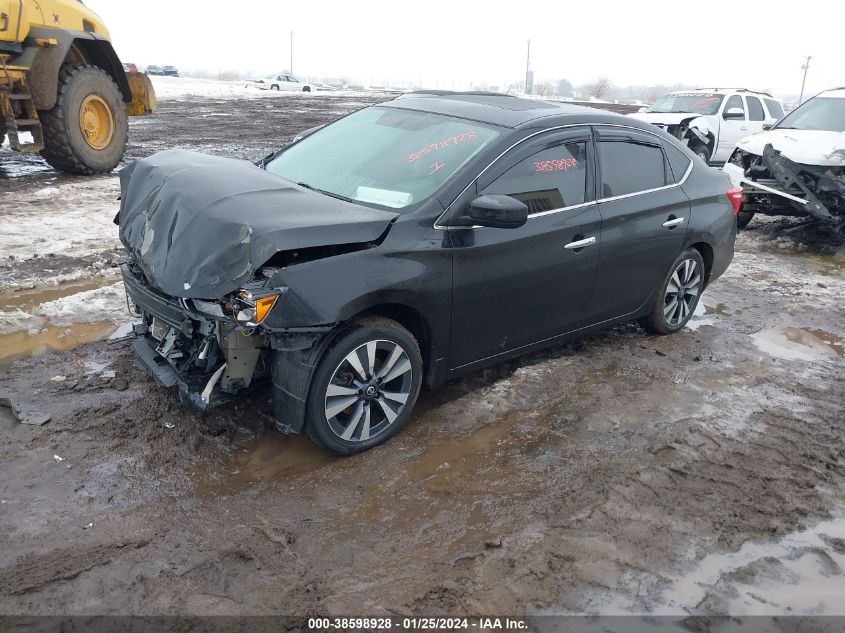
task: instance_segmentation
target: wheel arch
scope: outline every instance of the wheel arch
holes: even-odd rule
[[[703,241],[699,241],[689,245],[689,247],[698,251],[704,261],[705,267],[705,272],[704,289],[709,284],[714,260],[714,248],[707,242]]]
[[[132,97],[130,86],[119,59],[110,42],[92,33],[40,27],[36,27],[31,30],[26,42],[26,49],[19,59],[14,60],[16,64],[28,66],[27,79],[36,108],[40,110],[50,110],[55,106],[58,94],[59,73],[64,63],[76,63],[96,66],[106,72],[118,85],[124,102],[129,103]],[[56,41],[55,46],[39,46],[35,40]]]
[[[379,316],[393,320],[409,331],[413,335],[419,346],[423,364],[423,383],[426,384],[432,367],[431,359],[436,357],[436,348],[434,344],[434,336],[430,325],[421,311],[409,305],[400,303],[381,303],[360,311],[351,320],[359,319],[368,316]]]

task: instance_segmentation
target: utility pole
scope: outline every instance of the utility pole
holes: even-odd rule
[[[807,73],[812,56],[807,56],[805,62],[802,66],[803,72],[804,70],[803,76],[801,90],[799,98],[799,106],[803,101],[803,96],[804,92]]]
[[[293,63],[293,36],[294,34],[292,30],[290,33],[290,69],[289,71],[292,76],[294,74]]]
[[[527,44],[527,50],[526,69],[524,89],[524,93],[528,94],[529,85],[530,59],[530,39],[528,39]]]

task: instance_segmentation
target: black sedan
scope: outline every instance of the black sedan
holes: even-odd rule
[[[184,402],[202,409],[270,385],[280,432],[305,432],[331,451],[344,455],[371,448],[396,434],[408,421],[422,385],[432,390],[453,376],[624,321],[638,320],[650,333],[669,334],[684,328],[705,288],[727,269],[732,257],[741,194],[722,173],[706,166],[672,137],[647,124],[602,111],[492,94],[421,92],[355,112],[296,141],[258,164],[179,151],[161,152],[121,171],[120,237],[129,255],[122,271],[131,309],[141,319],[134,344],[138,359],[163,386],[178,386]]]

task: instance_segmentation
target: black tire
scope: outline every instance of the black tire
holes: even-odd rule
[[[309,388],[305,416],[305,431],[314,442],[339,455],[349,455],[364,451],[385,442],[401,430],[410,417],[420,389],[423,366],[418,344],[411,333],[394,321],[380,317],[367,317],[352,322],[340,332],[319,360]],[[408,359],[410,366],[410,376],[406,379],[404,373],[383,383],[376,384],[376,398],[369,400],[363,389],[346,382],[353,390],[357,389],[357,396],[332,396],[328,394],[329,385],[338,386],[338,371],[342,376],[344,369],[353,380],[359,378],[346,359],[358,349],[374,341],[381,347],[375,350],[374,376],[386,366],[391,350],[390,344],[400,347],[405,356],[400,356],[396,366]],[[381,402],[387,402],[380,390],[388,393],[387,384],[393,390],[407,391],[407,398],[397,411],[390,409],[396,418],[388,422],[387,412]],[[358,398],[331,418],[327,418],[327,409],[331,408],[329,397],[335,402],[350,397]],[[343,439],[340,433],[344,420],[348,420],[345,430],[356,420],[351,439]],[[364,426],[369,429],[372,422],[374,434],[363,440]],[[362,413],[355,419],[359,405]]]
[[[649,332],[662,335],[672,334],[682,329],[691,317],[699,301],[706,277],[705,265],[701,254],[695,249],[690,248],[681,253],[671,265],[661,285],[650,314],[646,317],[640,319],[639,323]],[[691,295],[693,284],[689,283],[690,293],[684,291],[684,306],[679,307],[677,314],[677,320],[673,319],[674,312],[667,313],[672,307],[672,296],[678,303],[681,291],[686,289],[687,283],[675,292],[672,288],[677,287],[674,278],[676,273],[682,265],[689,260],[693,261],[696,267],[689,280],[695,281],[695,294]],[[698,275],[697,280],[694,273]]]
[[[5,125],[3,121],[0,121],[0,146],[3,146],[2,145],[5,140]]]
[[[56,105],[51,110],[39,112],[43,128],[45,149],[41,151],[42,157],[57,170],[70,173],[87,175],[110,172],[118,165],[124,154],[128,136],[128,128],[126,108],[119,88],[109,75],[99,67],[65,64],[60,71]],[[89,144],[79,122],[80,113],[83,103],[90,96],[96,96],[109,107],[112,133],[104,148],[96,148]]]
[[[737,227],[740,229],[744,229],[751,221],[755,217],[755,212],[751,211],[741,211],[737,216]]]
[[[305,92],[311,92],[311,88],[309,86],[305,86],[302,91]]]
[[[278,85],[274,84],[269,88],[273,91],[279,91],[280,89],[280,87]]]
[[[700,144],[691,149],[694,153],[702,160],[707,164],[709,164],[711,156],[710,149],[706,145]]]

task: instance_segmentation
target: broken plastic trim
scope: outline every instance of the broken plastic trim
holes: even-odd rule
[[[835,216],[818,198],[800,176],[800,172],[808,169],[796,163],[782,155],[780,151],[774,149],[772,144],[766,144],[762,157],[763,164],[784,190],[788,190],[794,185],[798,187],[807,199],[804,209],[812,216],[838,225],[845,222],[845,216]]]

